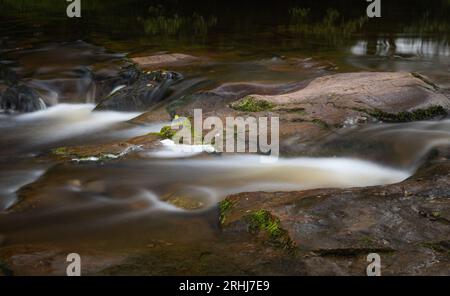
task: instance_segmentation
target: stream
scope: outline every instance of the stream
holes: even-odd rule
[[[142,0],[122,18],[123,24],[107,18],[90,19],[76,30],[61,16],[61,28],[50,27],[52,19],[33,14],[33,9],[14,17],[4,14],[0,20],[0,64],[10,69],[30,86],[39,90],[48,106],[45,110],[28,113],[0,114],[0,235],[5,238],[5,245],[43,243],[102,244],[119,248],[141,245],[149,239],[180,240],[206,240],[217,235],[217,203],[228,195],[242,192],[263,191],[287,191],[326,188],[347,188],[392,184],[406,179],[416,171],[433,147],[450,144],[450,119],[404,123],[380,123],[367,127],[351,127],[318,143],[318,147],[333,147],[319,157],[281,156],[277,163],[263,164],[256,155],[234,155],[166,153],[168,148],[161,147],[159,153],[133,152],[136,157],[103,161],[61,163],[41,156],[58,147],[99,144],[128,139],[160,130],[166,123],[156,122],[144,126],[130,121],[145,112],[94,111],[97,97],[92,72],[107,74],[117,72],[121,59],[128,55],[147,55],[164,52],[180,52],[205,57],[206,64],[179,69],[189,83],[179,91],[181,95],[189,94],[193,85],[203,88],[229,83],[245,82],[295,87],[295,83],[334,73],[357,71],[400,71],[419,72],[431,78],[442,87],[450,87],[450,47],[448,34],[435,34],[433,24],[441,22],[442,27],[449,26],[448,19],[430,16],[423,28],[386,26],[376,35],[370,25],[354,32],[333,31],[333,40],[327,32],[316,32],[314,39],[292,29],[279,29],[295,21],[284,23],[282,8],[277,9],[271,22],[267,23],[265,14],[253,24],[236,22],[226,11],[222,17],[219,11],[199,12],[207,20],[210,15],[217,15],[218,26],[206,20],[196,33],[180,31],[175,34],[151,33],[162,29],[141,15]],[[26,210],[11,211],[30,196],[38,202],[36,207],[31,200]],[[14,3],[0,1],[10,11],[14,11]],[[119,13],[123,7],[118,3],[111,13]],[[406,23],[410,15],[400,15]],[[345,149],[334,149],[344,142]],[[175,205],[184,202],[185,209]],[[88,12],[96,15],[96,7]],[[136,30],[128,35],[128,27]],[[381,146],[382,150],[369,150]],[[170,19],[170,10],[165,15]]]

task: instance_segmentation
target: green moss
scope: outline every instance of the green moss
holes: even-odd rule
[[[171,126],[163,126],[158,134],[162,139],[172,139],[172,137],[176,134],[176,130],[173,130]]]
[[[300,116],[304,116],[307,115],[306,109],[301,107],[295,108],[283,108],[278,107],[276,110],[276,111],[280,111],[287,112],[292,114],[296,114]]]
[[[233,202],[227,199],[225,199],[220,202],[219,203],[219,220],[221,224],[224,224],[226,220],[226,214],[230,211],[233,206]]]
[[[377,240],[375,238],[368,236],[364,236],[359,239],[359,240],[362,245],[370,246],[375,245],[377,244]]]
[[[395,250],[391,248],[377,247],[351,247],[347,248],[341,248],[321,249],[317,249],[312,251],[319,256],[344,257],[350,257],[357,256],[366,255],[370,253],[383,253],[383,255],[390,255],[394,254]]]
[[[440,241],[438,242],[429,242],[421,243],[419,246],[427,248],[432,250],[435,252],[442,253],[448,256],[450,256],[450,241]]]
[[[68,151],[66,147],[59,147],[52,150],[53,155],[54,154],[60,156],[66,156],[68,155]]]
[[[299,24],[303,24],[307,22],[309,17],[310,12],[310,8],[294,7],[290,9],[289,8],[289,13],[291,20],[292,23]]]
[[[192,34],[200,36],[205,36],[210,28],[216,26],[218,19],[214,15],[204,16],[198,14],[194,12],[191,16],[181,16],[176,14],[172,15],[168,14],[162,6],[150,6],[149,11],[149,18],[137,18],[143,24],[145,33],[152,35],[166,36],[182,34]]]
[[[289,23],[288,30],[296,34],[302,34],[314,36],[320,36],[336,43],[342,43],[345,38],[342,37],[350,36],[363,28],[369,18],[365,16],[352,19],[345,18],[344,14],[335,9],[330,8],[326,10],[324,15],[319,19],[316,12],[312,13],[310,9],[298,7],[294,7],[289,10],[289,15],[290,19]],[[311,17],[314,13],[315,17]]]
[[[280,221],[277,217],[272,215],[269,211],[263,210],[259,210],[251,213],[244,218],[248,224],[248,228],[250,233],[254,234],[265,233],[268,237],[268,242],[273,245],[285,249],[291,249],[295,246],[292,240],[291,240],[287,231],[281,227]]]
[[[381,121],[388,122],[407,122],[425,120],[433,118],[439,116],[443,116],[447,115],[447,111],[441,106],[432,106],[425,109],[417,109],[413,111],[407,112],[408,111],[400,112],[395,114],[382,111],[378,109],[371,111],[364,111],[373,117]]]
[[[293,111],[295,112],[300,116],[305,116],[307,113],[305,109],[303,108],[298,108],[300,109]]]
[[[311,122],[321,127],[322,128],[327,129],[329,128],[328,124],[324,121],[319,119],[313,119]]]
[[[231,104],[231,108],[232,108],[239,111],[250,112],[257,112],[266,111],[271,109],[275,107],[276,106],[272,103],[265,100],[258,100],[251,96],[247,96],[242,99],[238,101]]]

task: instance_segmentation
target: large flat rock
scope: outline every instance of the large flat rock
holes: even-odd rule
[[[386,186],[346,189],[324,189],[294,192],[267,192],[243,193],[230,196],[221,205],[221,220],[224,233],[232,237],[244,237],[252,233],[252,221],[249,217],[264,213],[282,229],[293,243],[299,266],[301,261],[303,270],[308,274],[335,275],[365,275],[366,258],[369,253],[379,253],[382,259],[382,273],[386,275],[449,275],[450,267],[449,249],[450,245],[450,172],[449,149],[444,148],[444,153],[423,167],[412,177],[400,183]],[[258,240],[269,250],[273,249],[268,236],[254,235],[253,240]],[[271,231],[267,223],[261,226],[261,232]]]
[[[288,119],[296,121],[301,120],[305,121],[320,120],[330,126],[341,127],[353,123],[364,123],[373,119],[384,119],[388,118],[392,121],[402,121],[404,117],[409,118],[425,119],[433,117],[433,112],[424,112],[423,116],[415,116],[412,112],[419,110],[426,110],[430,108],[441,107],[446,110],[450,109],[450,99],[427,78],[418,74],[399,72],[360,72],[358,73],[345,73],[326,76],[315,79],[304,88],[295,92],[272,96],[262,95],[251,95],[252,99],[258,101],[267,101],[275,105],[273,111],[298,110],[303,110],[302,118],[294,118],[288,113]]]

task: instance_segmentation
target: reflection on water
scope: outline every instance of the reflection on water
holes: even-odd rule
[[[358,41],[351,49],[352,54],[357,55],[362,55],[371,54],[379,56],[394,56],[396,55],[406,57],[425,57],[429,58],[438,57],[446,57],[450,56],[450,46],[448,41],[425,40],[421,38],[398,38],[392,40],[380,39],[376,40],[376,44],[373,49],[366,40]]]

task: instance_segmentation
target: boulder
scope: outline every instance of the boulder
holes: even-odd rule
[[[0,109],[6,112],[33,112],[47,108],[44,102],[38,93],[31,88],[23,84],[19,84],[8,88],[0,95]]]
[[[142,72],[136,68],[134,64],[126,64],[117,72],[107,71],[104,74],[101,70],[99,73],[94,73],[95,89],[95,97],[98,99],[102,99],[106,97],[116,90],[120,87],[124,87],[129,86],[135,83],[139,78]]]
[[[154,71],[139,75],[138,79],[133,83],[115,92],[101,100],[95,109],[96,111],[105,110],[130,111],[141,111],[146,110],[150,107],[163,100],[174,90],[170,88],[184,78],[181,74],[174,72],[158,71]]]
[[[340,189],[323,189],[294,192],[266,192],[242,193],[230,196],[220,203],[220,223],[224,234],[231,239],[251,235],[269,250],[278,242],[278,246],[294,248],[306,273],[313,275],[365,275],[366,258],[369,253],[379,253],[382,261],[382,275],[449,275],[450,259],[450,193],[448,189],[450,185],[450,150],[447,146],[437,155],[418,170],[414,176],[398,184],[362,188]],[[254,231],[254,227],[259,227],[258,232]]]
[[[450,100],[428,79],[422,75],[403,72],[360,72],[358,73],[346,73],[324,76],[313,80],[304,88],[297,91],[279,95],[250,95],[249,97],[256,102],[261,101],[268,102],[273,105],[272,111],[282,111],[297,109],[303,109],[303,116],[289,116],[289,120],[306,121],[319,120],[332,127],[341,127],[353,123],[364,122],[372,118],[384,121],[408,121],[432,118],[436,115],[443,115],[450,107]]]

